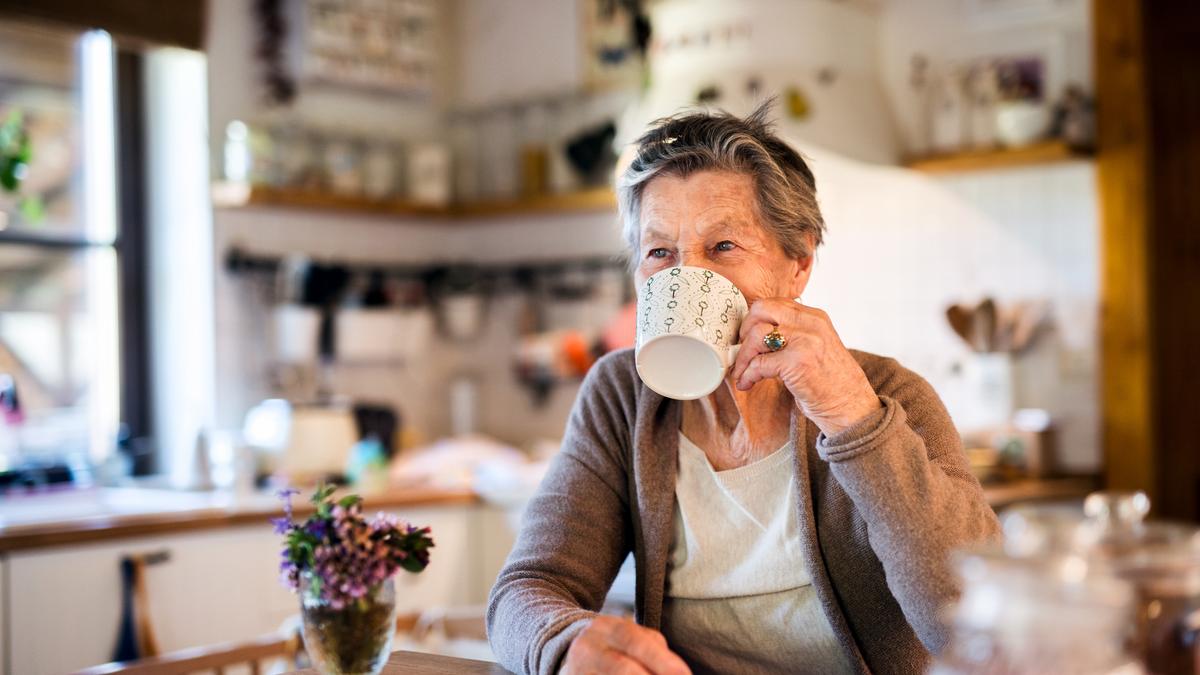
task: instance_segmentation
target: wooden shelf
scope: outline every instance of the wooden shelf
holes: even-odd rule
[[[616,208],[616,199],[612,189],[608,187],[600,187],[559,194],[554,194],[502,201],[489,201],[458,205],[450,208],[450,213],[457,217],[487,217],[523,213],[549,213],[611,210]]]
[[[1065,142],[1056,140],[1043,142],[1019,148],[1002,148],[983,150],[976,150],[944,155],[939,155],[910,159],[904,163],[907,168],[929,173],[945,173],[1010,168],[1032,165],[1086,159],[1090,155],[1070,148]]]
[[[215,184],[212,191],[214,204],[219,208],[265,207],[272,208],[314,209],[399,217],[429,217],[459,220],[526,214],[541,214],[612,210],[616,203],[612,189],[607,187],[593,188],[562,194],[543,195],[509,200],[496,200],[444,206],[431,206],[395,199],[378,200],[338,195],[326,192],[300,189]]]

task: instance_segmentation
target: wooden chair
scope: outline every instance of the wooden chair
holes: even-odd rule
[[[236,666],[247,668],[252,675],[260,675],[262,661],[284,658],[292,669],[302,667],[297,658],[302,652],[302,643],[299,635],[271,634],[252,641],[193,648],[129,662],[113,662],[78,671],[75,675],[107,675],[117,673],[123,675],[182,675],[200,672],[211,672],[217,675],[224,675],[227,669]]]

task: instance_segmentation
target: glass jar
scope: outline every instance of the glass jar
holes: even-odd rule
[[[1062,675],[1111,673],[1136,674],[1145,672],[1125,650],[1133,594],[1126,583],[1090,566],[1084,557],[1072,554],[1029,558],[1012,557],[996,546],[961,554],[957,559],[957,568],[963,583],[963,594],[949,615],[952,634],[950,645],[939,655],[931,672],[936,675],[982,674],[991,675],[1023,675],[1037,673],[1054,673]]]
[[[302,577],[301,608],[304,646],[314,668],[323,675],[379,674],[387,662],[396,628],[397,610],[394,581],[391,577],[368,591],[367,595],[343,607],[335,607],[313,591],[312,577],[306,572]]]
[[[1129,650],[1133,624],[1134,592],[1128,582],[1114,575],[1110,567],[1089,555],[1095,540],[1092,529],[1078,511],[1046,508],[1012,510],[1003,519],[1005,542],[981,545],[955,554],[954,563],[962,583],[962,595],[946,616],[952,635],[949,646],[938,656],[931,672],[939,675],[964,674],[1011,675],[1040,673],[1073,674],[1132,674],[1145,672]]]
[[[1157,675],[1195,675],[1200,672],[1200,529],[1189,525],[1144,521],[1151,505],[1144,493],[1100,492],[1089,496],[1083,506],[1094,542],[1090,549],[1091,556],[1100,563],[1108,566],[1115,575],[1131,584],[1135,592],[1136,628],[1131,648],[1142,658],[1148,672]]]
[[[335,194],[346,196],[360,196],[363,191],[363,154],[361,144],[351,137],[340,134],[326,136],[322,154],[325,182],[328,189]]]

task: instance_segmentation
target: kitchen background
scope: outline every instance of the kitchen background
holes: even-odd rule
[[[1093,5],[1085,0],[573,0],[213,0],[182,3],[170,20],[115,10],[127,0],[87,9],[0,3],[0,185],[0,477],[1,635],[4,673],[59,672],[109,660],[122,611],[118,564],[138,551],[171,550],[171,564],[146,568],[154,626],[166,650],[245,638],[276,628],[295,605],[274,583],[275,541],[262,532],[272,487],[337,474],[407,518],[434,521],[443,558],[409,595],[413,611],[480,603],[509,545],[521,505],[556,449],[582,376],[599,353],[628,344],[629,284],[610,185],[620,151],[653,119],[695,105],[745,113],[772,95],[781,132],[810,158],[828,231],[805,302],[827,310],[847,345],[894,357],[932,382],[963,432],[972,464],[998,506],[1025,497],[1083,495],[1105,470],[1101,397],[1102,202],[1096,148]],[[69,622],[80,643],[64,651],[51,637],[63,619],[45,602],[82,607]],[[204,582],[172,591],[188,579],[239,579],[221,595]],[[227,602],[256,608],[227,623],[208,620],[231,609]],[[234,520],[195,525],[215,510]]]
[[[782,103],[783,125],[813,158],[830,233],[807,301],[829,310],[848,345],[895,356],[930,379],[953,407],[968,349],[944,320],[946,305],[994,297],[1003,302],[1047,298],[1052,304],[1055,331],[1024,358],[1016,406],[1047,408],[1062,427],[1062,463],[1073,472],[1099,469],[1096,392],[1097,222],[1094,172],[1086,160],[936,176],[894,165],[908,151],[901,129],[922,126],[908,67],[916,53],[941,66],[1029,47],[1052,58],[1056,83],[1090,87],[1087,3],[1049,3],[1029,21],[993,26],[986,10],[949,0],[872,7],[865,3],[757,3],[752,11],[717,10],[717,4],[663,3],[654,7],[657,42],[723,32],[729,25],[758,34],[659,58],[650,77],[657,110],[625,112],[634,98],[623,91],[580,96],[588,85],[578,33],[552,27],[581,25],[583,4],[529,1],[511,5],[465,2],[442,8],[438,18],[457,51],[437,55],[454,63],[435,78],[433,103],[382,102],[378,95],[302,89],[286,110],[264,110],[259,73],[243,66],[256,44],[255,16],[243,2],[212,3],[209,54],[211,129],[225,129],[233,120],[271,120],[412,146],[433,137],[454,144],[456,110],[485,111],[469,142],[478,164],[453,173],[478,171],[476,191],[491,173],[517,175],[519,149],[529,117],[556,118],[538,125],[535,141],[558,151],[577,132],[613,119],[627,138],[639,124],[693,101],[698,90],[715,85],[726,93],[713,104],[745,113],[754,99],[742,93],[746,80],[760,79],[763,94],[795,88],[812,98],[811,121],[790,121]],[[213,213],[215,360],[213,427],[237,428],[250,405],[272,394],[271,299],[225,269],[222,255],[231,247],[280,255],[299,252],[326,259],[398,264],[435,261],[487,263],[601,258],[623,253],[613,212],[604,208],[575,213],[465,213],[449,223],[433,218],[349,214],[257,207],[216,209]],[[334,360],[331,389],[343,395],[393,403],[420,438],[437,438],[452,431],[452,384],[461,376],[477,383],[475,429],[520,447],[558,436],[577,386],[555,386],[541,403],[515,376],[513,366],[526,299],[498,292],[487,299],[486,333],[466,343],[429,338],[427,356],[366,364]],[[866,164],[838,154],[838,146],[873,134],[891,147],[869,148],[894,164]],[[874,111],[831,137],[805,128],[859,109]],[[938,25],[961,12],[973,13],[980,31],[946,30]],[[517,196],[520,181],[511,179],[487,198]],[[841,21],[851,30],[835,41],[822,27]],[[822,68],[837,72],[829,86],[819,83]],[[220,137],[213,133],[213,162],[221,161]],[[825,93],[842,83],[863,93]]]

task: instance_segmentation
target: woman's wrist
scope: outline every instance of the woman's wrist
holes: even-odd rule
[[[832,437],[843,431],[851,428],[865,420],[883,407],[878,395],[872,390],[869,395],[864,394],[828,413],[812,416],[812,420],[826,437]]]

